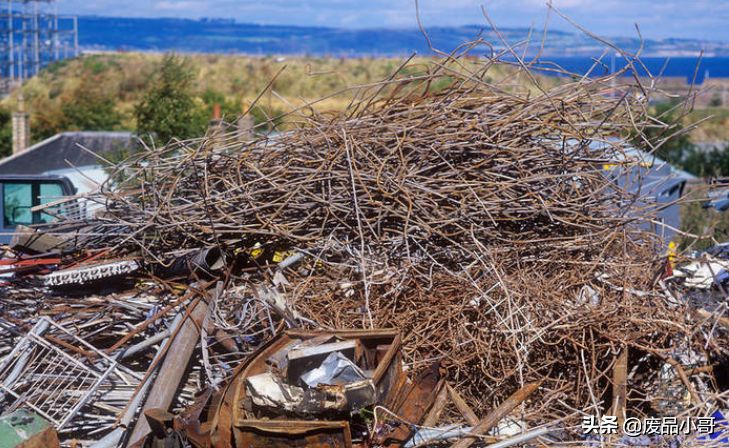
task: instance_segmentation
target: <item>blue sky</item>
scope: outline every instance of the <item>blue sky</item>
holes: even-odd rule
[[[186,18],[217,17],[234,18],[238,21],[271,24],[327,26],[347,28],[382,27],[408,28],[416,26],[413,0],[219,0],[94,0],[57,0],[58,12],[133,17],[177,17]],[[552,0],[554,5],[573,19],[597,34],[609,36],[635,36],[634,23],[638,23],[644,36],[651,38],[679,37],[729,41],[729,0]],[[473,24],[484,24],[480,8],[483,4],[499,27],[543,26],[546,14],[546,0],[421,0],[421,17],[426,26]],[[549,25],[556,29],[571,29],[561,18],[553,17]]]

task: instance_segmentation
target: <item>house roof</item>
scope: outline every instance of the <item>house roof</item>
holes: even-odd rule
[[[696,176],[684,170],[679,169],[670,163],[653,154],[651,154],[636,148],[631,148],[626,151],[626,155],[635,161],[640,163],[647,164],[657,172],[657,174],[687,180],[696,179]]]
[[[78,168],[102,165],[102,159],[120,160],[123,153],[135,147],[137,143],[135,136],[130,132],[83,131],[85,132],[63,132],[36,144],[18,154],[0,160],[0,174],[14,174],[21,175],[42,174],[74,167]]]

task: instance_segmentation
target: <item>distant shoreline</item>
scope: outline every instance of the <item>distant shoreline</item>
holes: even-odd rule
[[[640,57],[641,62],[652,76],[664,78],[679,78],[683,81],[690,84],[695,77],[695,84],[702,84],[708,79],[729,79],[729,56],[715,57],[681,56],[653,56],[649,55]],[[242,52],[200,51],[188,51],[175,49],[157,50],[141,50],[137,49],[121,50],[91,49],[85,48],[82,53],[90,55],[97,54],[115,54],[129,52],[156,54],[171,52],[177,52],[181,54],[231,56],[262,57],[270,57],[282,59],[300,57],[337,58],[355,59],[362,58],[405,58],[408,54],[300,54],[292,53],[262,54]],[[611,66],[610,58],[603,58],[600,64],[596,63],[596,57],[586,56],[555,56],[545,55],[540,58],[541,65],[556,64],[568,72],[578,74],[584,74],[591,69],[593,75],[597,76],[610,74]],[[619,70],[624,64],[620,58],[616,58],[615,70]],[[648,72],[639,66],[638,70],[639,76],[647,76]],[[625,76],[632,76],[629,72]]]
[[[199,54],[225,54],[255,56],[299,56],[344,58],[363,57],[406,57],[414,53],[425,56],[434,54],[423,34],[417,29],[370,28],[366,29],[348,29],[333,27],[313,27],[241,23],[230,20],[202,20],[159,18],[123,18],[92,16],[79,16],[79,37],[81,48],[90,51],[177,52]],[[592,66],[591,57],[614,53],[614,49],[607,52],[604,44],[578,32],[550,31],[542,49],[540,31],[535,31],[527,50],[523,44],[531,34],[527,28],[499,28],[499,37],[487,27],[474,25],[452,27],[428,27],[426,32],[434,47],[447,53],[478,37],[490,43],[479,47],[473,54],[478,55],[490,51],[503,51],[502,37],[520,52],[533,53],[542,50],[543,60],[562,61],[571,67]],[[612,37],[607,40],[628,53],[635,53],[640,49],[645,61],[651,61],[651,72],[658,72],[667,57],[679,62],[669,64],[668,76],[692,77],[698,55],[703,54],[711,77],[729,77],[729,43],[691,39],[646,39],[642,42],[634,37]],[[705,69],[701,68],[698,79],[703,80]]]

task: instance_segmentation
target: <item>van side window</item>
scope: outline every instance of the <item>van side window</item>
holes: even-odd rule
[[[4,185],[3,206],[4,226],[7,227],[19,225],[29,225],[33,223],[33,214],[31,210],[33,206],[32,183],[7,183]]]
[[[39,205],[47,204],[58,200],[63,197],[63,190],[61,184],[57,183],[41,183],[40,186]],[[55,220],[55,217],[48,213],[40,212],[37,223],[49,223]],[[50,207],[49,211],[57,215],[60,211],[58,207]]]

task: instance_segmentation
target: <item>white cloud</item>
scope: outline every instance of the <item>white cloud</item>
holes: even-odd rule
[[[550,0],[530,0],[521,0],[521,3],[523,3],[528,7],[546,7],[547,3],[551,3],[554,7],[562,9],[572,8],[584,6],[588,4],[590,0]]]
[[[283,0],[127,0],[123,2],[108,0],[57,0],[59,11],[66,13],[146,17],[230,17],[242,22],[311,26],[376,27],[416,27],[414,0]],[[604,36],[635,35],[633,24],[637,22],[646,38],[675,37],[690,37],[720,40],[729,40],[729,1],[723,0],[551,0],[554,6],[585,27]],[[490,16],[499,27],[525,27],[542,24],[547,13],[546,0],[420,0],[421,18],[427,27],[470,24],[485,25],[480,6],[485,6]],[[555,28],[572,29],[567,23],[553,16],[550,24]]]
[[[188,0],[177,1],[171,0],[173,1],[159,1],[154,4],[154,9],[160,11],[183,11],[196,10],[200,8],[205,6],[205,2],[197,1],[186,1]]]

